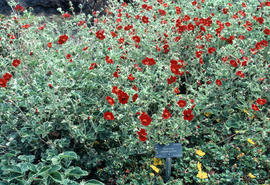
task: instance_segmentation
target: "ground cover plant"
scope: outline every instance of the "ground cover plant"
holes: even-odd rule
[[[208,0],[194,1],[141,1],[135,0],[132,7],[123,2],[111,1],[106,16],[98,17],[98,12],[88,16],[62,12],[58,22],[48,22],[45,17],[36,17],[15,2],[11,2],[14,12],[13,16],[1,18],[0,37],[0,120],[1,125],[0,146],[0,184],[163,184],[164,160],[155,158],[154,144],[183,143],[183,157],[173,160],[171,181],[166,184],[269,184],[270,118],[269,102],[270,98],[269,73],[270,1],[258,2],[253,0],[239,1],[212,1]],[[89,29],[86,24],[93,16],[96,24]]]

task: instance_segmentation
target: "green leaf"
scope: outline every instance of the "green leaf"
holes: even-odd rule
[[[34,161],[35,157],[34,155],[22,155],[18,156],[18,160],[19,159],[23,161],[30,162],[30,163]]]
[[[57,182],[61,183],[62,181],[62,175],[58,172],[52,172],[54,173],[50,173],[50,177],[56,182]]]
[[[25,175],[20,173],[14,172],[12,172],[9,174],[8,181],[10,181],[14,179],[18,179],[24,176]]]
[[[60,164],[60,160],[58,156],[56,156],[51,159],[53,165],[55,165]]]
[[[105,184],[97,180],[93,179],[90,180],[85,183],[85,185],[103,185]]]
[[[72,151],[68,151],[64,152],[58,155],[61,159],[69,158],[70,159],[77,159],[78,157],[76,153]]]
[[[52,168],[50,166],[46,166],[44,167],[39,171],[38,175],[44,176],[43,175],[47,173],[48,173],[48,171]]]
[[[17,166],[13,166],[9,165],[9,166],[2,167],[2,170],[12,172],[18,173],[22,173],[22,172],[21,168]]]
[[[88,174],[88,172],[83,170],[79,167],[72,167],[70,168],[65,171],[65,175],[68,176],[72,176],[78,179],[79,178],[83,176],[87,176]]]
[[[52,165],[50,171],[49,169],[49,173],[55,172],[61,169],[61,166],[59,165]]]

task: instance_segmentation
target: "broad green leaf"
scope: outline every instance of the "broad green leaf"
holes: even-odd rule
[[[79,167],[72,167],[68,169],[65,171],[66,176],[72,176],[78,179],[79,178],[83,176],[87,176],[88,174],[88,172],[83,170]]]
[[[61,169],[61,166],[59,165],[52,165],[50,171],[49,169],[49,173],[55,172]]]
[[[54,173],[50,173],[50,177],[56,182],[60,182],[58,183],[62,182],[62,175],[58,172],[52,172]]]
[[[17,166],[13,166],[9,165],[10,166],[6,166],[2,167],[2,170],[12,172],[18,173],[22,173],[22,172],[21,168]]]
[[[44,167],[39,171],[38,175],[42,175],[41,176],[47,173],[48,173],[48,171],[52,168],[50,166],[46,166]]]
[[[97,180],[93,179],[90,180],[85,183],[85,185],[103,185],[105,184]]]
[[[64,152],[58,155],[61,159],[69,158],[70,159],[77,159],[78,157],[76,153],[72,151],[68,151]]]
[[[20,160],[30,162],[30,163],[33,162],[34,158],[35,160],[35,156],[33,155],[22,155],[18,156],[18,160],[19,158]]]

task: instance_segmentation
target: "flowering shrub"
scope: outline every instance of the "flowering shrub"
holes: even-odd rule
[[[4,178],[3,183],[31,182],[35,180],[62,183],[74,183],[77,178],[96,178],[108,184],[151,183],[163,184],[159,176],[165,172],[150,164],[154,154],[154,143],[166,144],[178,141],[183,144],[183,158],[174,160],[172,175],[175,180],[187,184],[195,184],[203,182],[210,184],[243,183],[269,183],[269,119],[270,115],[269,108],[270,93],[269,84],[269,22],[269,1],[262,3],[254,10],[257,2],[253,1],[238,2],[234,4],[229,3],[224,7],[220,7],[221,1],[208,1],[178,2],[159,0],[149,1],[134,1],[136,8],[112,1],[106,17],[96,18],[94,27],[89,29],[85,24],[92,16],[79,15],[75,16],[62,11],[60,24],[48,22],[43,17],[33,18],[32,14],[19,6],[15,10],[25,13],[1,21],[0,45],[8,51],[8,56],[0,58],[1,72],[0,76],[1,128],[1,143],[4,153],[1,159],[0,173]],[[32,167],[22,168],[23,161],[27,161]],[[9,165],[17,166],[12,171]],[[78,31],[74,36],[74,26]],[[64,151],[72,151],[65,156]],[[151,167],[156,174],[151,173]],[[66,156],[67,160],[60,160]]]

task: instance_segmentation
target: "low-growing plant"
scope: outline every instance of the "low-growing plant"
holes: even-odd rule
[[[60,9],[62,22],[46,22],[45,17],[36,17],[19,5],[13,4],[14,10],[24,13],[2,20],[0,48],[4,48],[8,55],[0,58],[1,72],[0,76],[1,134],[0,182],[4,184],[44,184],[94,183],[88,179],[96,179],[107,184],[163,184],[164,160],[160,164],[153,160],[155,153],[153,144],[183,143],[183,158],[173,160],[171,184],[264,184],[269,183],[269,119],[270,115],[269,46],[269,1],[259,4],[255,1],[236,1],[225,4],[221,1],[143,1],[134,0],[134,7],[111,0],[105,16],[97,17],[99,12],[94,12],[96,24],[89,29],[86,24],[93,16],[68,14]],[[63,155],[68,160],[62,160]]]

